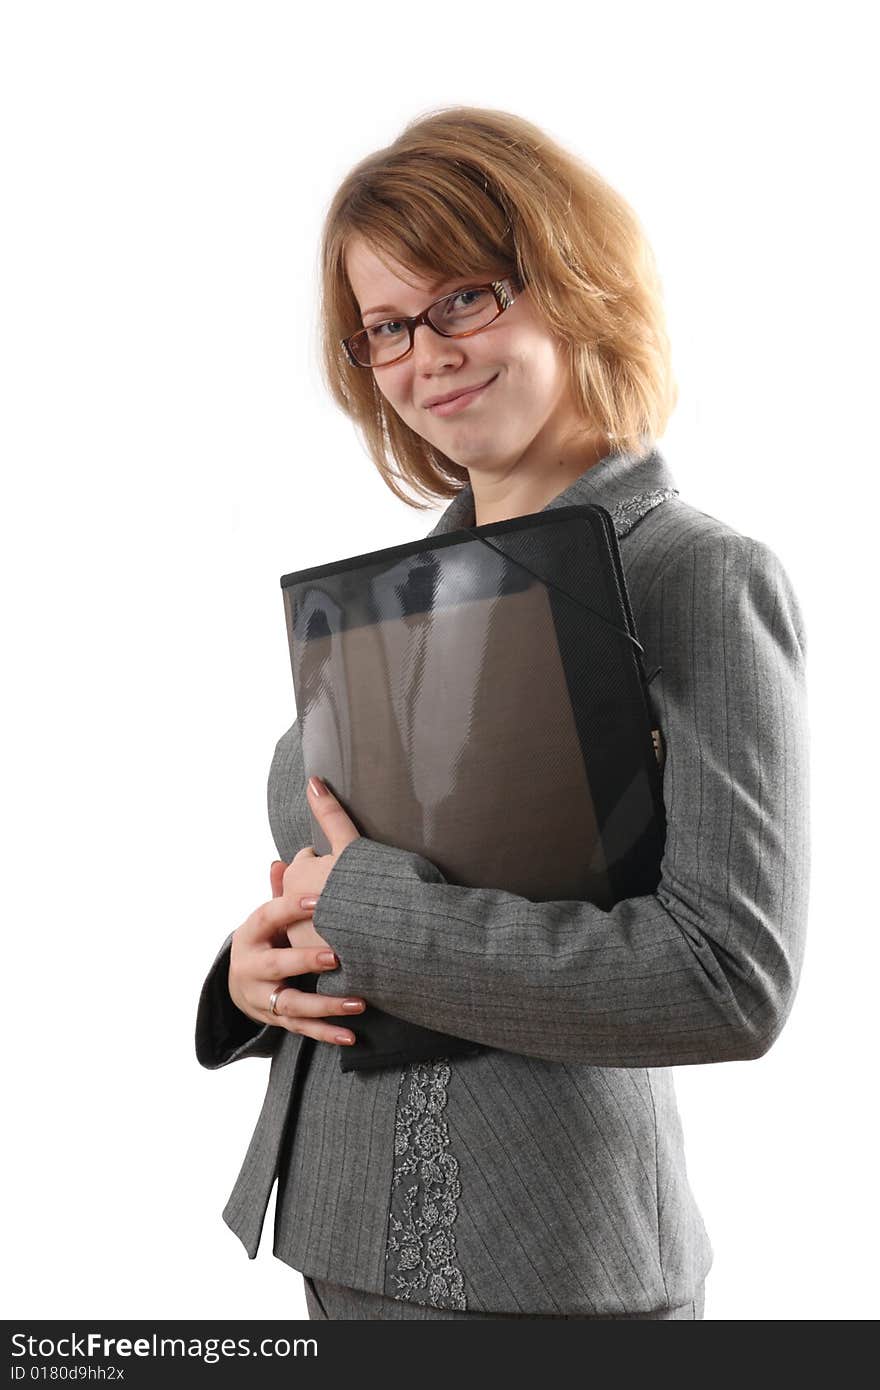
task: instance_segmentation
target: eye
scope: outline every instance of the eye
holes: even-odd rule
[[[377,324],[369,326],[366,331],[370,337],[381,337],[383,328],[390,330],[390,335],[394,336],[400,332],[402,328],[401,321],[390,320]]]

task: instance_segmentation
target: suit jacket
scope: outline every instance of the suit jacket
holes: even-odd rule
[[[618,452],[598,462],[547,505],[598,502],[612,514],[646,670],[662,669],[649,688],[666,752],[662,782],[668,834],[656,891],[606,909],[581,901],[534,902],[507,892],[452,885],[427,858],[361,836],[345,847],[328,878],[312,919],[341,959],[339,969],[308,980],[322,995],[356,994],[398,1018],[479,1041],[487,1052],[376,1071],[341,1072],[336,1047],[249,1020],[232,1005],[227,988],[230,933],[201,988],[195,1048],[201,1065],[216,1069],[247,1056],[272,1057],[265,1100],[223,1218],[255,1258],[271,1189],[278,1178],[273,1254],[305,1274],[440,1308],[494,1312],[636,1314],[676,1307],[694,1297],[713,1262],[713,1248],[688,1181],[673,1067],[760,1059],[778,1037],[795,999],[805,944],[809,881],[808,743],[804,622],[787,573],[771,548],[681,500],[666,461],[656,448],[643,460]],[[267,784],[269,819],[278,854],[286,861],[312,840],[297,722],[277,743]],[[474,524],[473,493],[468,485],[449,504],[431,535]]]

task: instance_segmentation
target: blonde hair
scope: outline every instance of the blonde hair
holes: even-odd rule
[[[344,255],[355,235],[417,276],[432,275],[436,280],[473,274],[495,279],[500,263],[519,275],[529,289],[536,311],[566,347],[573,398],[587,429],[610,439],[613,447],[643,457],[662,434],[677,401],[659,279],[652,250],[633,209],[599,174],[525,119],[498,110],[461,106],[436,110],[410,122],[392,144],[362,159],[346,176],[327,211],[322,238],[320,348],[324,379],[333,398],[360,431],[368,452],[390,490],[408,505],[427,509],[454,496],[468,480],[468,472],[415,432],[390,408],[370,370],[349,364],[340,341],[361,327],[357,300],[347,277]],[[402,490],[401,481],[426,500],[423,508]]]

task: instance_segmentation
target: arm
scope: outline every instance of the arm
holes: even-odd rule
[[[234,933],[230,933],[219,950],[203,984],[198,1004],[195,1033],[196,1058],[203,1067],[215,1069],[248,1056],[262,1057],[271,1056],[279,1045],[286,1030],[276,1025],[262,1025],[238,1009],[230,997],[228,983],[231,944]],[[300,791],[304,776],[299,733],[295,722],[276,743],[267,786],[267,808],[271,830],[278,854],[286,863],[291,861],[299,848],[309,841],[302,837],[308,823],[294,818],[292,812],[294,791]],[[298,988],[313,989],[317,976],[309,974],[300,977]]]
[[[667,836],[659,883],[653,894],[621,901],[608,911],[582,901],[535,902],[503,891],[451,885],[428,859],[361,836],[344,848],[323,888],[312,921],[340,957],[340,968],[318,983],[319,993],[354,994],[400,1018],[496,1047],[553,1061],[616,1067],[661,1066],[758,1058],[769,1049],[786,1021],[795,996],[805,944],[809,865],[808,743],[803,622],[791,584],[777,556],[759,540],[715,532],[669,563],[647,597],[639,633],[653,663],[663,663],[656,699],[666,746],[664,778]]]

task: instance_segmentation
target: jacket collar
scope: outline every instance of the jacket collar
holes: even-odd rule
[[[611,514],[618,537],[625,535],[649,509],[678,492],[673,475],[665,459],[654,446],[648,455],[641,458],[622,450],[608,454],[587,470],[540,510],[576,505],[599,504]],[[473,492],[470,483],[466,483],[451,501],[428,536],[433,536],[473,527],[475,523]]]

